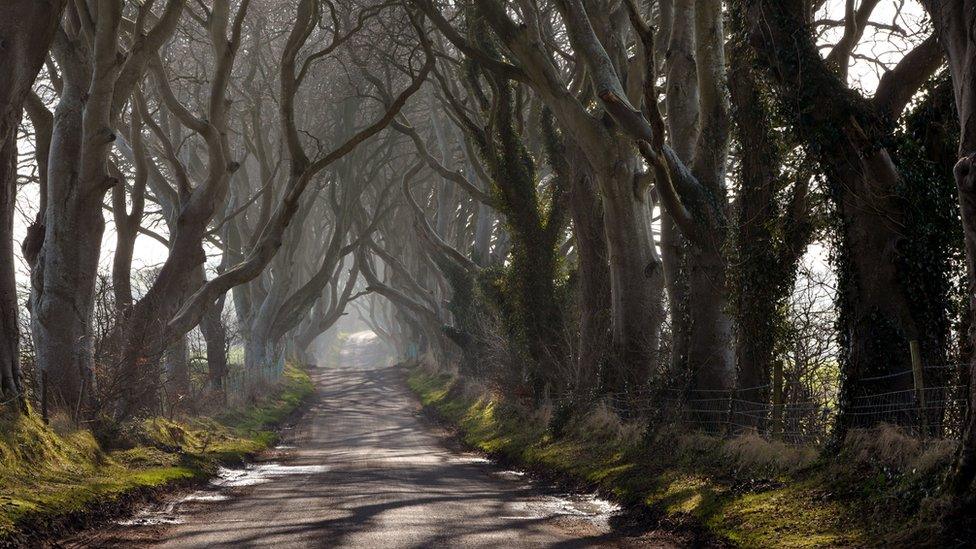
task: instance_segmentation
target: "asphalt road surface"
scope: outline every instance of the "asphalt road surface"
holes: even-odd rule
[[[307,547],[408,548],[433,547],[676,547],[667,535],[648,534],[638,537],[624,537],[611,532],[612,505],[588,495],[561,494],[535,484],[516,471],[508,471],[475,454],[450,449],[439,429],[422,417],[416,400],[404,386],[401,372],[388,364],[372,332],[352,335],[342,352],[339,366],[315,369],[313,376],[319,390],[308,412],[283,435],[282,446],[243,470],[227,470],[207,489],[173,497],[116,526],[84,534],[60,545],[75,547]]]

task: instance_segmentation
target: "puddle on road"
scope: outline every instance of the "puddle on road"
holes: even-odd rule
[[[516,503],[515,508],[520,514],[503,518],[519,520],[537,520],[562,516],[582,518],[602,528],[609,528],[609,518],[622,510],[620,506],[595,494],[560,493],[544,495],[539,499]],[[521,483],[524,487],[532,485],[526,472],[517,470],[492,470],[488,473],[494,477]],[[452,458],[455,463],[474,464],[493,464],[493,461],[482,456],[467,454]]]
[[[507,519],[520,520],[539,520],[557,517],[578,517],[592,523],[602,529],[609,529],[609,519],[622,510],[620,506],[595,494],[563,493],[549,493],[536,499],[515,503],[514,508],[518,513],[514,516],[502,517]],[[519,483],[523,486],[528,487],[535,483],[528,480],[527,472],[516,470],[495,470],[488,472],[491,476]],[[480,457],[463,456],[464,462],[483,463],[491,463],[491,461]]]
[[[180,500],[182,502],[216,502],[229,500],[230,496],[216,492],[200,491],[185,497]]]
[[[452,462],[462,464],[487,464],[494,463],[490,460],[482,456],[474,455],[460,455],[462,456],[453,457],[451,460]]]
[[[209,482],[215,486],[231,488],[241,486],[252,486],[272,481],[276,477],[291,475],[313,475],[326,472],[330,469],[324,465],[282,465],[278,463],[261,463],[253,465],[247,465],[242,469],[230,469],[223,467],[217,470],[217,478]]]
[[[497,471],[491,472],[494,476],[508,480],[521,480],[526,477],[526,473],[521,471],[513,470],[505,470],[501,471]]]
[[[608,516],[613,514],[621,510],[620,506],[612,502],[601,498],[595,494],[571,494],[569,495],[548,497],[546,504],[551,505],[555,513],[572,514],[589,517]]]
[[[609,521],[612,516],[621,510],[621,507],[594,494],[563,494],[546,496],[539,500],[517,503],[514,508],[522,514],[505,518],[527,520],[540,520],[561,517],[577,517],[593,524],[603,530],[609,530]]]
[[[320,465],[285,465],[272,463],[249,464],[242,468],[235,469],[224,467],[219,468],[217,477],[210,482],[210,488],[196,491],[172,501],[149,506],[141,510],[134,517],[116,522],[122,526],[144,526],[180,524],[185,522],[186,508],[195,504],[200,505],[231,500],[230,490],[234,488],[250,486],[271,482],[280,477],[292,475],[312,475],[326,472],[328,467]]]
[[[263,464],[248,465],[241,469],[231,469],[223,467],[219,468],[217,478],[211,481],[212,485],[219,487],[237,487],[250,486],[270,482],[276,477],[292,475],[303,475],[324,473],[328,470],[327,466],[321,465],[295,466],[283,465],[276,463],[265,463]]]
[[[128,519],[117,521],[117,524],[124,526],[148,526],[161,525],[182,524],[185,520],[175,511],[180,501],[176,501],[160,505],[155,505],[141,510],[134,516]]]

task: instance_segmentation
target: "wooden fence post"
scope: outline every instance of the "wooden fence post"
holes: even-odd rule
[[[784,402],[783,385],[783,362],[780,360],[775,360],[773,366],[773,385],[772,406],[771,429],[771,438],[776,439],[781,438],[783,429],[783,406]]]
[[[909,341],[914,383],[916,397],[916,403],[918,407],[920,424],[919,428],[921,433],[926,434],[927,429],[926,420],[928,415],[927,410],[924,391],[924,383],[923,370],[920,352],[919,342],[916,340]]]

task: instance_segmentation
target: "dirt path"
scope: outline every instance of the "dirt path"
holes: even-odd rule
[[[608,519],[613,510],[611,505],[593,498],[552,494],[527,482],[518,472],[504,470],[477,455],[448,450],[431,427],[418,417],[418,405],[403,385],[401,374],[384,362],[376,340],[368,332],[353,335],[344,348],[338,368],[319,368],[313,375],[319,391],[310,411],[284,436],[283,447],[244,471],[226,471],[213,488],[171,500],[124,525],[76,538],[62,546],[263,547],[348,547],[371,548],[404,547],[674,547],[666,538],[618,539],[609,533]]]

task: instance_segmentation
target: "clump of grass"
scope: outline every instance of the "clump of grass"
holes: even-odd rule
[[[924,449],[911,463],[913,473],[928,476],[937,475],[948,468],[951,463],[958,445],[955,441],[947,440],[936,440],[928,443]]]
[[[780,441],[764,439],[754,432],[742,434],[729,440],[724,443],[724,453],[730,460],[736,470],[750,476],[764,476],[773,477],[796,472],[814,463],[818,456],[817,451],[811,447],[790,445]]]
[[[856,463],[871,466],[879,466],[896,471],[902,471],[920,453],[920,442],[906,434],[896,426],[888,425],[884,425],[871,429],[852,429],[848,434],[844,442],[843,452],[847,458]]]
[[[38,415],[32,413],[26,415],[7,410],[0,419],[0,480],[13,476],[29,474],[39,469],[56,471],[76,469],[79,464],[88,467],[96,465],[102,457],[98,444],[88,431],[65,431],[60,435],[51,427],[43,423]]]
[[[856,464],[867,467],[881,468],[892,473],[919,472],[928,472],[947,465],[956,444],[950,441],[922,441],[912,436],[899,426],[883,424],[877,427],[868,429],[852,429],[845,439],[842,450],[844,457]]]
[[[601,440],[614,447],[627,450],[636,448],[642,441],[646,426],[643,422],[624,422],[606,403],[600,402],[580,419],[571,422],[567,430],[567,435],[590,440]]]

